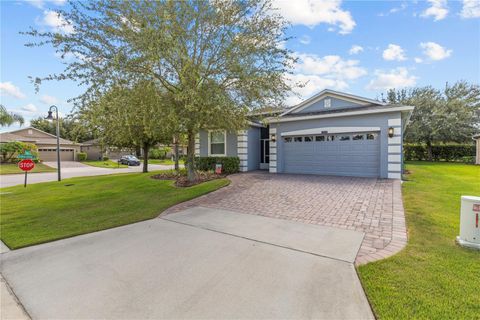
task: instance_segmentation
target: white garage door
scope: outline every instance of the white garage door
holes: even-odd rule
[[[47,149],[43,148],[38,150],[40,160],[45,161],[56,161],[57,159],[56,149]],[[74,159],[74,149],[60,149],[60,157],[61,161],[73,161]]]
[[[362,133],[298,136],[284,137],[284,155],[285,173],[291,173],[330,175],[368,177],[378,177],[380,172],[380,147],[378,133],[372,132],[367,133]]]

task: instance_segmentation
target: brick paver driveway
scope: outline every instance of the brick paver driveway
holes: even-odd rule
[[[271,174],[259,172],[232,175],[228,177],[233,181],[230,186],[191,201],[183,203],[169,209],[166,213],[176,212],[190,207],[199,206],[224,209],[265,216],[348,229],[365,232],[365,236],[355,263],[360,264],[385,258],[399,251],[405,246],[407,238],[401,192],[400,182],[396,180],[365,178],[324,176],[280,174]]]

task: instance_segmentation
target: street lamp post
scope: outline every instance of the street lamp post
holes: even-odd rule
[[[49,108],[48,115],[45,119],[49,120],[53,120],[54,119],[52,115],[52,109],[54,109],[56,113],[56,130],[57,148],[56,153],[57,151],[57,165],[58,181],[61,181],[61,171],[60,152],[60,146],[59,139],[60,131],[59,126],[58,107],[54,105],[53,105]]]

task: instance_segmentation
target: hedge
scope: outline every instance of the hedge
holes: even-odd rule
[[[87,153],[83,152],[78,152],[77,155],[77,160],[79,161],[83,161],[87,160]]]
[[[238,157],[195,157],[195,163],[198,170],[205,171],[215,170],[215,164],[222,164],[223,169],[223,173],[227,174],[231,174],[239,172],[240,160]]]
[[[476,149],[475,145],[465,144],[448,144],[444,145],[432,145],[432,161],[451,161],[471,163],[474,162],[475,155]],[[428,151],[426,145],[406,144],[403,146],[404,152],[404,157],[406,161],[417,160],[423,161],[424,160],[428,160]]]

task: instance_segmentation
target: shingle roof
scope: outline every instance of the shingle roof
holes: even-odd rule
[[[401,105],[377,105],[371,104],[369,105],[357,106],[353,107],[334,109],[325,110],[307,113],[291,113],[283,115],[282,118],[299,117],[314,115],[329,114],[346,112],[364,110],[386,109],[391,108],[398,107]]]
[[[36,139],[30,138],[29,138],[18,135],[13,134],[9,132],[2,132],[4,133],[0,133],[0,142],[23,141],[21,142],[34,142],[35,140]]]

